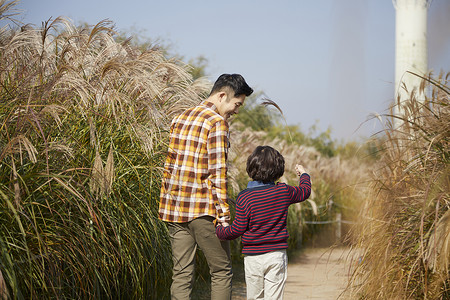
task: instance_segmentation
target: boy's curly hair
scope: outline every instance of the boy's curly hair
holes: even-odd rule
[[[285,164],[284,158],[278,151],[273,148],[269,146],[258,146],[248,158],[247,161],[247,165],[246,169],[249,176],[255,181],[260,181],[266,183],[274,182],[278,179],[284,174],[284,170]]]

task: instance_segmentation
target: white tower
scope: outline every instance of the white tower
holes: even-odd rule
[[[423,76],[428,72],[427,59],[427,12],[432,0],[393,0],[393,4],[396,10],[396,29],[395,72],[395,99],[394,114],[398,116],[403,115],[403,111],[401,107],[402,102],[409,99],[409,94],[414,88],[419,89],[421,78],[411,74],[407,73],[407,71],[413,72]],[[403,123],[395,117],[394,122],[394,127],[397,128]],[[417,94],[418,99],[424,99],[424,95]],[[407,91],[403,88],[406,86]]]

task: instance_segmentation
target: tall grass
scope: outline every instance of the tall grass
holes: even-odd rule
[[[393,128],[390,123],[386,129],[379,164],[375,170],[372,188],[360,217],[361,223],[358,229],[358,248],[362,250],[361,262],[355,272],[352,281],[352,292],[360,299],[450,299],[449,265],[450,261],[450,201],[449,152],[450,122],[448,74],[445,78],[442,73],[438,79],[424,78],[420,89],[430,92],[424,102],[417,99],[415,91],[411,92],[411,97],[404,105],[405,116],[399,117],[403,125],[399,128]]]
[[[0,297],[36,299],[49,298],[90,299],[120,298],[137,299],[144,298],[161,299],[167,297],[171,273],[170,251],[166,228],[157,218],[161,166],[164,158],[166,136],[169,123],[174,114],[198,102],[208,85],[202,80],[193,82],[186,66],[178,61],[165,58],[162,52],[155,48],[142,52],[132,47],[126,42],[115,42],[112,24],[105,20],[92,27],[77,27],[67,20],[59,18],[44,23],[40,29],[29,26],[16,29],[2,28],[0,43],[0,276]],[[2,0],[0,4],[0,18],[5,19],[9,4]]]

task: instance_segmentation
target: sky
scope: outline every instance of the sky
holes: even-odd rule
[[[23,0],[15,7],[22,12],[17,18],[23,22],[40,26],[43,21],[60,16],[68,17],[76,24],[86,23],[94,25],[105,18],[114,22],[116,31],[137,32],[143,37],[169,45],[172,52],[183,56],[186,61],[202,56],[207,59],[206,75],[213,83],[222,73],[240,73],[255,91],[261,92],[279,105],[288,124],[298,125],[304,133],[315,127],[318,133],[330,129],[332,138],[339,141],[361,141],[381,130],[380,120],[371,118],[373,114],[386,114],[394,98],[395,54],[395,9],[391,0],[231,0],[225,1],[209,0],[126,0]],[[433,0],[428,12],[428,68],[438,75],[440,71],[450,72],[450,0]]]

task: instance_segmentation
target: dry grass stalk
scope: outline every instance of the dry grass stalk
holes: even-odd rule
[[[449,273],[450,259],[450,210],[448,210],[438,221],[435,227],[431,232],[427,247],[426,249],[425,258],[431,268],[432,268],[433,272],[444,275]]]
[[[104,186],[105,184],[104,190],[106,195],[110,195],[114,180],[114,161],[113,148],[111,144],[104,171],[104,175],[105,181]]]
[[[285,118],[282,110],[276,102],[272,100],[267,98],[262,98],[263,102],[260,104],[266,107],[268,106],[272,106],[274,107],[280,112],[281,116],[285,122],[291,142],[293,141],[291,133],[288,126],[287,127],[287,122],[286,118]]]
[[[100,192],[104,192],[104,169],[102,160],[98,151],[97,151],[95,155],[94,161],[91,174],[90,185],[90,189],[92,194],[98,196]]]
[[[403,124],[395,133],[391,127],[386,128],[382,156],[374,173],[371,192],[367,198],[366,204],[360,215],[361,223],[358,232],[358,246],[364,253],[353,277],[352,293],[356,297],[367,299],[444,299],[450,294],[449,259],[449,236],[450,180],[448,170],[449,157],[450,125],[449,93],[446,80],[442,77],[436,81],[429,78],[423,79],[432,85],[431,98],[427,98],[425,102],[419,101],[415,98],[415,93],[411,93],[411,99],[404,104],[405,115],[401,117]]]
[[[2,274],[2,272],[0,269],[0,299],[5,300],[9,298],[8,296],[8,292],[6,284]]]

